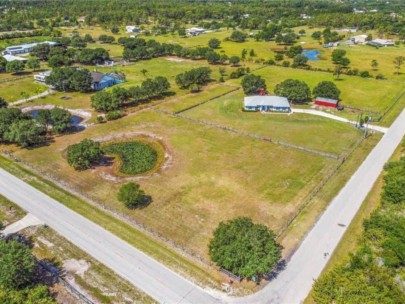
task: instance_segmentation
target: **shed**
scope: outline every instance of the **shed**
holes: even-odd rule
[[[244,98],[244,109],[247,111],[252,111],[273,112],[283,112],[287,113],[291,111],[291,108],[287,98],[278,96],[263,96],[258,95],[254,96],[248,96]]]
[[[337,108],[339,101],[334,99],[319,97],[317,97],[314,101],[315,106],[316,105],[329,107],[336,108]]]

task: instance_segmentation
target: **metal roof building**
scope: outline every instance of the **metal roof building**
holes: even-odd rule
[[[278,96],[263,96],[257,95],[259,96],[246,96],[244,99],[244,109],[248,111],[253,111],[274,112],[290,112],[291,108],[287,98]]]
[[[314,102],[315,105],[317,105],[331,107],[336,108],[338,104],[339,101],[334,99],[319,97],[317,97]]]
[[[32,49],[38,45],[43,44],[47,44],[51,46],[55,46],[59,44],[57,42],[49,41],[46,41],[42,42],[34,43],[18,45],[14,46],[10,46],[6,48],[3,52],[3,55],[7,55],[7,54],[11,55],[22,54],[28,54]]]

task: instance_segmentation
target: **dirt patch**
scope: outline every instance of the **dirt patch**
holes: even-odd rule
[[[114,161],[110,161],[102,166],[97,167],[93,169],[95,172],[99,172],[100,176],[107,180],[114,182],[122,182],[137,181],[154,177],[160,175],[162,171],[166,170],[171,167],[173,163],[173,159],[172,155],[169,150],[162,137],[152,134],[137,132],[128,132],[96,139],[94,140],[101,142],[126,141],[132,140],[136,140],[136,138],[142,138],[157,141],[164,149],[164,158],[163,162],[157,170],[150,174],[146,174],[135,176],[118,176],[115,172],[114,165]]]
[[[166,57],[165,59],[169,61],[176,62],[193,62],[193,60],[187,59],[176,57]]]
[[[83,277],[84,273],[90,268],[90,264],[86,261],[82,259],[80,260],[72,259],[67,260],[63,261],[63,267],[68,273],[78,275],[82,277]]]

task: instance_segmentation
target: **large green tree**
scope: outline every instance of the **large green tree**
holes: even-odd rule
[[[118,110],[121,106],[121,102],[120,98],[119,98],[110,92],[106,91],[101,91],[94,94],[91,98],[91,104],[94,109],[99,112],[107,112],[114,111]]]
[[[221,43],[219,39],[215,38],[211,38],[208,43],[208,46],[213,49],[217,49],[219,48]]]
[[[0,97],[0,108],[7,108],[8,104],[4,98]]]
[[[69,165],[78,170],[83,170],[88,169],[94,165],[100,162],[104,154],[101,148],[100,143],[89,139],[83,139],[80,143],[69,146],[67,152],[67,158]]]
[[[23,147],[33,146],[42,143],[45,139],[44,135],[45,133],[45,129],[37,124],[35,120],[31,119],[24,119],[22,120],[13,121],[8,130],[5,132],[4,137],[6,141],[17,144]]]
[[[316,97],[321,97],[334,99],[339,100],[340,95],[341,91],[339,90],[334,82],[330,81],[323,81],[319,83],[318,83],[316,87],[313,90],[313,96]]]
[[[221,267],[228,270],[237,275],[247,278],[268,273],[272,271],[273,267],[277,264],[281,256],[280,252],[281,248],[275,241],[275,234],[265,226],[260,224],[254,224],[249,218],[241,217],[227,222],[221,222],[215,231],[212,239],[209,244],[209,253],[211,260]]]
[[[67,131],[71,126],[72,114],[71,116],[70,112],[64,109],[57,107],[50,110],[50,117],[52,124],[52,132],[57,133],[63,133]]]
[[[311,94],[309,86],[303,81],[296,80],[292,79],[288,79],[278,84],[277,84],[274,92],[276,95],[286,97],[290,102],[301,103],[307,102],[310,98]]]
[[[25,65],[22,61],[16,60],[9,62],[6,65],[6,69],[7,73],[11,73],[15,74],[22,73],[20,72],[24,71]]]
[[[258,94],[259,90],[262,89],[266,90],[267,88],[266,84],[264,79],[263,79],[259,76],[253,74],[249,74],[245,76],[244,76],[241,82],[241,84],[246,95],[253,95]]]
[[[36,261],[29,247],[20,243],[16,240],[7,241],[0,238],[0,287],[8,289],[18,289],[24,287],[30,283],[34,274],[36,265]]]

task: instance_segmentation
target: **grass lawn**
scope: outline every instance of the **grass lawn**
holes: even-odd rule
[[[87,94],[76,92],[57,92],[50,95],[36,99],[22,105],[23,107],[28,106],[46,104],[53,104],[58,106],[65,107],[71,109],[82,109],[91,110],[91,106],[90,102],[91,93]]]
[[[336,154],[338,155],[343,154],[359,139],[361,135],[353,126],[321,117],[296,113],[291,115],[283,114],[262,114],[258,112],[251,113],[242,111],[244,92],[241,90],[211,101],[188,111],[182,113],[185,115],[194,118],[217,123],[224,126],[231,127],[238,130],[260,135],[271,138],[276,141],[278,140],[316,150]],[[338,134],[338,136],[331,136],[331,134]]]
[[[27,78],[17,79],[18,80],[0,83],[0,97],[4,98],[8,102],[13,102],[24,98],[26,93],[28,97],[36,95],[43,92],[47,90],[46,86],[36,82],[34,80],[31,76]]]
[[[0,195],[0,230],[1,228],[1,224],[3,227],[15,222],[24,217],[26,213],[20,208],[16,205],[14,204],[4,197]]]
[[[33,150],[17,150],[16,155],[37,167],[63,180],[76,189],[97,199],[110,207],[151,228],[157,233],[207,260],[207,244],[219,222],[242,215],[252,217],[254,221],[264,223],[276,231],[282,227],[300,204],[302,200],[336,163],[334,160],[291,149],[284,148],[270,143],[233,134],[150,111],[145,111],[122,119],[93,127],[82,132],[57,138],[53,144]],[[152,195],[153,201],[147,208],[129,211],[117,201],[116,194],[120,184],[103,179],[97,169],[78,173],[69,167],[62,155],[67,146],[77,142],[84,138],[98,138],[125,132],[143,132],[155,134],[163,138],[173,158],[173,164],[159,175],[138,181],[147,194]]]

